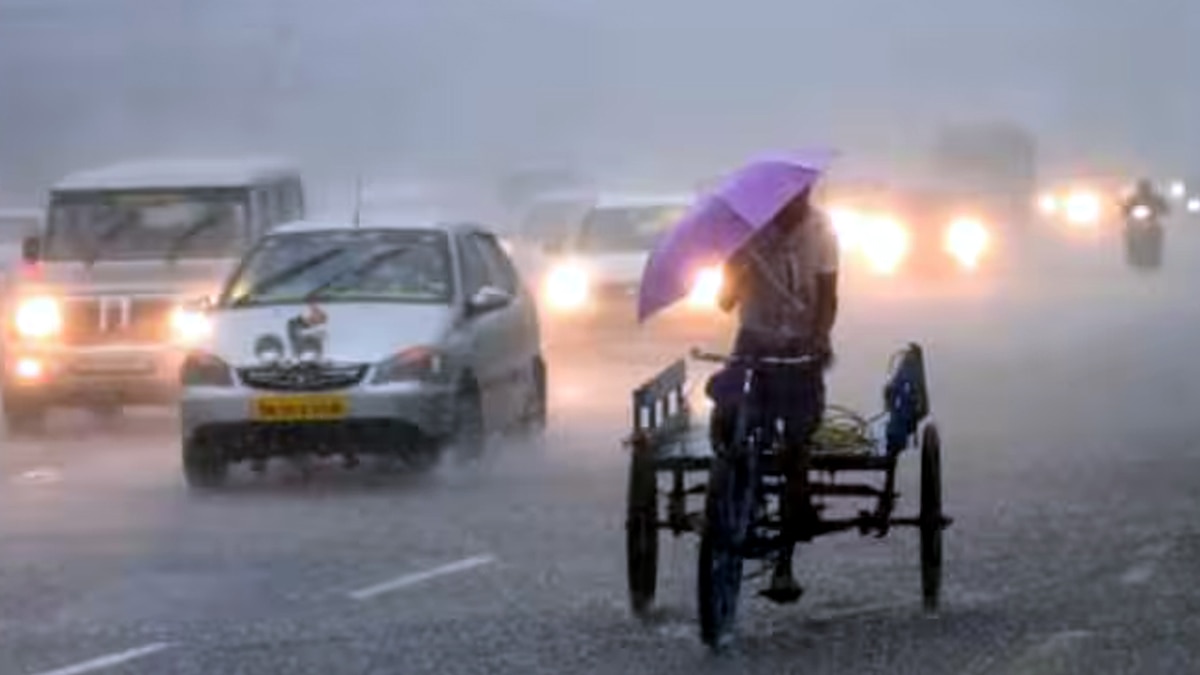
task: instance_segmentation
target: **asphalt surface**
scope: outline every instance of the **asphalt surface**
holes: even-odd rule
[[[1200,306],[1193,300],[1200,261],[1200,232],[1175,235],[1165,271],[1144,276],[1123,268],[1113,241],[1049,255],[1042,269],[961,293],[942,290],[887,292],[857,286],[846,295],[831,388],[836,400],[873,410],[888,353],[908,339],[926,345],[935,415],[943,431],[947,509],[956,521],[947,534],[944,609],[932,618],[921,612],[916,533],[898,530],[887,539],[829,538],[803,548],[796,564],[807,593],[799,605],[780,608],[751,597],[744,605],[736,649],[714,658],[699,644],[694,619],[694,541],[667,541],[661,551],[659,612],[646,624],[632,618],[626,606],[622,532],[626,458],[619,441],[626,427],[628,389],[689,346],[640,338],[624,344],[552,348],[552,425],[541,443],[501,443],[479,466],[448,466],[426,477],[326,466],[307,482],[285,465],[260,478],[244,475],[215,496],[189,495],[180,476],[175,418],[165,411],[136,411],[108,426],[81,414],[61,414],[45,439],[5,440],[0,453],[0,674],[88,673],[689,673],[1156,673],[1200,672],[1200,589],[1195,561],[1200,555],[1200,445],[1195,415],[1200,408]],[[916,455],[905,459],[900,490],[915,496]]]

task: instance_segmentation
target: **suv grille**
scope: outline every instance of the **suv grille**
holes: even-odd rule
[[[170,316],[178,301],[171,297],[148,297],[126,296],[109,298],[66,298],[63,303],[63,341],[71,345],[87,345],[111,343],[160,343],[171,338]]]
[[[239,378],[247,386],[257,389],[280,391],[327,391],[354,386],[361,382],[369,367],[365,365],[300,364],[292,366],[257,366],[238,369]]]

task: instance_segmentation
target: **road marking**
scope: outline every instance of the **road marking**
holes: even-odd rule
[[[436,578],[465,571],[495,562],[495,557],[489,554],[485,554],[467,558],[426,570],[401,576],[394,579],[348,593],[349,597],[355,600],[366,600],[418,584]]]
[[[1091,631],[1075,630],[1066,630],[1051,635],[1023,652],[1014,660],[1005,664],[998,670],[989,668],[984,671],[990,675],[1054,675],[1078,672],[1078,665],[1073,658],[1081,647],[1092,635]]]
[[[20,484],[42,484],[59,482],[61,479],[61,473],[58,469],[51,467],[38,467],[20,473],[13,481]]]
[[[106,655],[87,661],[50,671],[41,672],[35,675],[79,675],[113,667],[160,652],[172,646],[170,643],[154,643],[117,653]]]

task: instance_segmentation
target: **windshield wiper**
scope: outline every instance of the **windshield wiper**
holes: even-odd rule
[[[222,219],[216,215],[209,215],[190,226],[173,240],[167,250],[164,256],[165,260],[169,263],[175,262],[178,256],[182,251],[187,243],[196,235],[212,227],[221,223]]]
[[[290,280],[327,261],[345,253],[345,248],[334,248],[322,252],[283,269],[258,282],[247,292],[239,298],[233,301],[234,306],[243,305],[251,303],[253,298],[278,285]]]
[[[409,252],[411,247],[394,247],[369,256],[359,264],[347,269],[343,269],[310,290],[305,296],[305,300],[314,300],[320,297],[322,293],[326,291],[338,282],[347,277],[363,274],[372,270],[379,265],[392,258]]]
[[[84,260],[85,264],[89,267],[93,266],[100,257],[106,244],[110,243],[115,237],[133,225],[136,221],[132,218],[120,219],[114,224],[108,227],[97,239],[94,245],[87,255]]]

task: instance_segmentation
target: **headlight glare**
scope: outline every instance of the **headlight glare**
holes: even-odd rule
[[[19,335],[29,338],[45,338],[54,336],[61,332],[63,324],[62,312],[58,301],[50,297],[31,297],[19,302],[14,318],[15,327]]]
[[[170,321],[172,333],[178,341],[188,344],[195,344],[210,336],[212,332],[212,323],[208,315],[202,312],[181,307],[177,307],[170,315]]]
[[[960,218],[953,221],[947,229],[945,237],[945,249],[963,265],[969,268],[974,268],[986,250],[989,242],[989,234],[987,228],[980,220],[973,218]]]
[[[557,310],[575,310],[583,307],[587,303],[590,293],[590,280],[587,271],[579,263],[567,262],[558,265],[551,269],[545,280],[544,296],[550,307]]]
[[[723,285],[723,270],[719,265],[701,269],[696,275],[688,300],[689,306],[700,309],[715,308]]]

